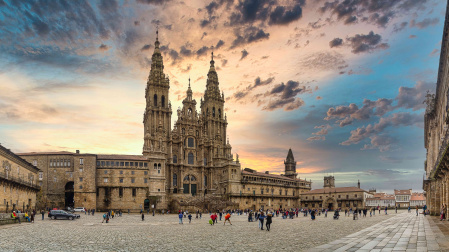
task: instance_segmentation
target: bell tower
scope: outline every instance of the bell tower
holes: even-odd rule
[[[156,35],[155,47],[152,58],[151,68],[147,82],[147,86],[145,91],[146,105],[143,121],[144,125],[144,136],[143,155],[148,157],[152,153],[168,154],[170,134],[171,130],[171,113],[172,115],[171,105],[169,101],[169,80],[168,76],[164,74],[163,58],[160,51],[160,43],[158,39],[158,31],[156,31]]]
[[[284,176],[291,178],[296,178],[297,175],[296,170],[296,162],[294,159],[293,154],[291,149],[290,147],[286,160],[284,161],[285,167],[285,174]]]

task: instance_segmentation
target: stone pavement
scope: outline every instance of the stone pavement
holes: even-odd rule
[[[434,222],[435,217],[428,216],[424,217],[421,213],[417,217],[412,210],[412,214],[404,212],[392,218],[383,221],[377,224],[354,233],[345,237],[317,247],[309,250],[314,252],[341,251],[418,251],[449,251],[448,240],[448,236],[444,235]]]
[[[140,215],[134,214],[114,218],[107,224],[102,222],[102,213],[98,213],[94,216],[82,215],[80,219],[74,220],[41,220],[38,215],[34,224],[26,223],[0,226],[0,251],[151,251],[289,251],[306,251],[323,244],[330,244],[335,247],[340,245],[340,251],[344,251],[343,246],[351,244],[347,251],[369,248],[378,249],[384,242],[386,247],[407,248],[409,244],[415,244],[417,251],[426,251],[422,248],[438,249],[443,250],[441,244],[435,242],[441,232],[438,227],[429,226],[429,222],[421,216],[417,217],[412,213],[400,210],[397,215],[393,211],[389,215],[377,214],[372,217],[361,218],[355,221],[350,217],[341,216],[339,220],[333,220],[331,215],[326,218],[322,215],[317,217],[316,221],[311,221],[310,216],[290,219],[273,218],[272,228],[270,232],[259,230],[257,222],[248,222],[245,215],[241,216],[233,215],[231,219],[233,225],[223,225],[223,220],[214,226],[208,225],[208,216],[204,214],[202,219],[193,219],[190,225],[186,219],[183,225],[178,224],[177,215],[145,215],[145,221],[141,221]],[[333,251],[332,247],[323,247],[313,251]]]

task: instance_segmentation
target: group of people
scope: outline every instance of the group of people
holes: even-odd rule
[[[107,211],[107,212],[103,214],[103,219],[102,223],[104,222],[109,223],[109,220],[114,218],[117,214],[117,217],[121,217],[122,215],[122,211],[120,210],[117,211],[119,212],[114,212],[114,210],[111,210]]]
[[[27,211],[25,212],[23,217],[29,222],[34,223],[34,219],[37,211],[33,210],[29,212]],[[18,214],[22,212],[19,210],[18,209],[17,214],[14,210],[11,214],[11,218],[13,219],[17,219],[19,223],[20,224],[21,224],[21,220]]]

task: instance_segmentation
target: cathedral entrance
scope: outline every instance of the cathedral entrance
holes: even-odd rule
[[[328,206],[329,211],[330,210],[334,210],[333,203],[329,203]]]
[[[144,202],[144,210],[148,210],[150,207],[150,200],[149,199],[145,199]]]
[[[65,186],[65,207],[74,207],[74,182],[68,182]]]

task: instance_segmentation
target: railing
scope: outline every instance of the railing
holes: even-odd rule
[[[37,185],[26,180],[20,178],[14,177],[10,175],[7,176],[6,173],[2,172],[0,172],[0,178],[2,178],[6,180],[21,184],[22,185],[23,185],[34,188],[39,190],[40,188],[41,187]]]
[[[275,186],[292,187],[296,187],[311,188],[311,185],[293,185],[285,183],[285,184],[281,182],[282,183],[274,182],[258,181],[246,180],[244,179],[240,181],[242,182],[240,183],[245,184],[258,184],[271,185]]]
[[[274,198],[298,198],[298,196],[290,195],[268,194],[262,194],[244,193],[229,193],[226,195],[233,196],[251,197],[257,197]]]

